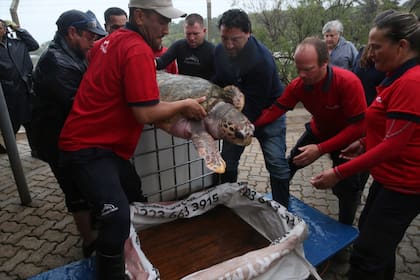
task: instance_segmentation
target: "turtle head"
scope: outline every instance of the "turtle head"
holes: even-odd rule
[[[212,136],[216,139],[222,139],[229,142],[237,145],[244,146],[248,145],[251,143],[254,131],[254,126],[248,119],[245,115],[244,115],[230,103],[219,102],[208,114],[205,121],[207,129]]]

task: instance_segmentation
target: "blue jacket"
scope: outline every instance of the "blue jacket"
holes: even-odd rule
[[[344,37],[340,36],[339,41],[334,49],[331,51],[330,56],[330,64],[336,66],[346,69],[351,71],[356,62],[356,58],[358,54],[358,52],[354,45],[349,41],[347,41]]]
[[[284,89],[279,77],[275,62],[270,51],[265,46],[251,35],[248,41],[239,53],[237,57],[229,57],[220,43],[215,50],[215,63],[216,75],[213,82],[222,87],[233,84],[238,87],[245,95],[245,105],[243,111],[244,115],[253,123],[260,115],[262,110],[270,106],[282,93]]]

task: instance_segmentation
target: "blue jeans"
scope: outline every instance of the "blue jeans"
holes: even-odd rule
[[[283,116],[275,121],[265,126],[257,128],[255,132],[255,136],[259,142],[263,153],[266,167],[270,175],[270,178],[275,178],[279,180],[289,180],[289,167],[285,156],[286,150],[286,117]],[[226,163],[226,173],[237,173],[240,158],[245,148],[245,147],[232,144],[227,142],[223,142],[222,152],[221,154]]]

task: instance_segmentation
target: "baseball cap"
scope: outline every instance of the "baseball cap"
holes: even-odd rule
[[[59,31],[64,31],[68,29],[68,27],[73,26],[81,30],[86,30],[98,35],[103,36],[107,35],[107,32],[98,25],[96,17],[93,17],[88,14],[78,10],[70,10],[61,14],[56,23]]]
[[[161,15],[167,18],[173,19],[186,16],[186,13],[177,9],[173,7],[172,0],[130,0],[128,6],[130,8],[135,7],[133,8],[138,8],[154,10],[155,11]]]

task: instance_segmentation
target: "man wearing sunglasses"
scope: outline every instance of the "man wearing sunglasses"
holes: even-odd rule
[[[56,22],[57,31],[47,50],[40,58],[34,72],[34,90],[36,94],[34,108],[32,124],[34,141],[41,159],[48,163],[58,182],[60,188],[64,190],[65,183],[58,165],[58,137],[73,103],[74,97],[87,67],[86,54],[93,45],[97,36],[103,36],[107,33],[97,25],[96,18],[78,10],[70,10],[61,14]],[[78,211],[82,206],[68,205],[83,240],[83,254],[88,257],[92,251],[89,246],[95,238],[90,226],[90,217],[88,211]]]

